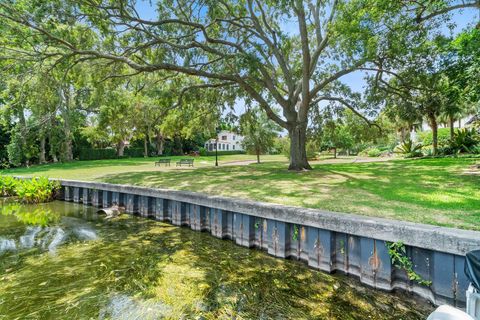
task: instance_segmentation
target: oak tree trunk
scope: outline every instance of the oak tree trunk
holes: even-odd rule
[[[257,160],[257,164],[260,164],[260,151],[258,148],[256,151]]]
[[[148,137],[149,136],[145,135],[144,140],[144,158],[147,158],[148,156]]]
[[[297,124],[289,130],[290,144],[290,161],[289,170],[311,170],[311,167],[308,162],[306,152],[306,125]]]
[[[120,157],[124,156],[125,143],[123,140],[117,143],[117,155]]]
[[[40,145],[39,158],[39,162],[42,164],[46,162],[46,158],[45,156],[46,152],[45,147],[46,143],[46,139],[44,135],[42,133],[42,136],[40,138]]]
[[[156,133],[156,147],[157,155],[163,155],[164,145],[164,138],[162,134],[158,131]]]
[[[64,97],[63,105],[61,109],[61,112],[64,124],[63,129],[65,137],[65,155],[64,157],[66,161],[73,161],[73,140],[72,136],[73,136],[71,128],[70,119],[70,107],[72,103],[72,96],[71,89],[68,85],[63,91],[63,99]]]

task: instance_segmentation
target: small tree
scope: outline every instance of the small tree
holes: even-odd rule
[[[333,121],[328,121],[325,125],[321,138],[321,142],[322,148],[334,149],[334,158],[337,158],[337,150],[340,149],[348,150],[352,148],[354,144],[354,140],[346,126],[340,123]]]
[[[268,153],[274,145],[275,139],[278,136],[279,128],[274,122],[269,119],[263,111],[258,108],[252,108],[245,113],[241,118],[240,121],[242,133],[245,137],[243,143],[245,148],[248,152],[256,154],[257,158],[257,163],[260,163],[260,154]]]

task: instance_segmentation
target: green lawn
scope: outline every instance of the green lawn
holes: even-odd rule
[[[340,212],[347,212],[437,225],[480,230],[480,171],[474,167],[478,159],[460,158],[409,160],[398,160],[370,163],[351,163],[352,159],[346,159],[347,163],[338,163],[330,164],[320,161],[313,163],[314,170],[307,172],[288,172],[285,159],[280,156],[269,156],[264,159],[268,161],[262,164],[239,165],[236,161],[253,160],[254,156],[221,156],[219,169],[213,166],[214,157],[201,157],[196,159],[196,169],[176,168],[174,164],[169,168],[153,168],[153,159],[131,159],[77,162],[42,166],[3,171],[2,174],[35,175],[72,179],[91,180],[186,190],[244,198],[289,205],[323,209]]]

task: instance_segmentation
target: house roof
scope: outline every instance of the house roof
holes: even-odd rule
[[[480,121],[480,115],[476,115],[474,116],[470,119],[467,121],[466,121],[465,125],[469,125],[472,124],[477,121]]]

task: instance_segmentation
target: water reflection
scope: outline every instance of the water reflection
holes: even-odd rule
[[[30,225],[34,225],[45,226],[56,223],[60,220],[60,213],[44,208],[31,208],[31,206],[26,207],[16,202],[5,202],[0,208],[0,214],[6,216],[11,215],[16,217],[19,222]]]

